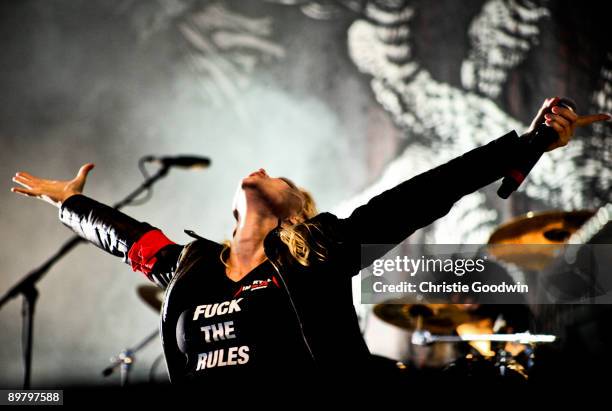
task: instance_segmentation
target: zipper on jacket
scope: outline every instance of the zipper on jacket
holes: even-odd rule
[[[308,351],[310,356],[315,363],[316,359],[306,336],[304,330],[303,324],[300,316],[298,312],[290,291],[285,281],[284,277],[274,262],[270,260],[271,263],[279,277],[280,278],[293,310],[299,325],[301,335],[304,343]]]

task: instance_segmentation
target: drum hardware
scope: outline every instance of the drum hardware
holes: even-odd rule
[[[116,368],[120,367],[121,377],[121,386],[125,386],[129,384],[129,374],[136,360],[135,354],[142,349],[158,336],[159,332],[156,328],[156,330],[143,339],[139,344],[132,348],[126,348],[117,355],[110,359],[111,364],[102,371],[102,376],[107,377],[113,374]],[[137,294],[143,303],[158,313],[161,309],[163,298],[163,292],[159,287],[148,285],[141,285],[137,287]]]
[[[497,334],[506,324],[501,315],[498,315],[496,321],[492,324],[491,319],[487,318],[474,322],[466,323],[459,325],[456,329],[457,335],[472,334]],[[480,354],[485,357],[490,357],[495,355],[495,351],[491,350],[491,341],[469,341],[468,344]]]
[[[102,371],[102,376],[107,377],[113,374],[119,366],[121,375],[120,384],[122,386],[127,386],[129,383],[129,375],[133,365],[136,360],[135,354],[142,349],[152,341],[158,337],[159,332],[157,329],[150,334],[138,344],[135,347],[122,350],[120,354],[110,359],[111,364]]]
[[[550,343],[555,341],[556,337],[553,335],[524,333],[502,334],[464,334],[460,336],[446,335],[434,335],[425,330],[417,330],[413,332],[411,340],[413,344],[424,345],[440,342],[467,342],[478,341],[501,342],[509,342],[523,344]]]
[[[518,381],[526,381],[534,363],[534,349],[536,345],[554,342],[558,338],[554,335],[544,334],[533,334],[529,332],[511,333],[499,333],[507,327],[512,331],[512,324],[508,325],[503,315],[499,314],[493,317],[479,315],[470,308],[478,308],[449,304],[398,304],[398,300],[392,300],[385,304],[379,304],[374,307],[374,314],[382,320],[411,332],[410,342],[414,346],[437,346],[441,344],[469,344],[473,350],[463,357],[451,359],[445,364],[439,365],[438,372],[460,377],[471,376]]]

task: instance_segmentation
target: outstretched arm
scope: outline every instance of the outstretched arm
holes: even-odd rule
[[[499,179],[524,156],[527,140],[513,131],[489,143],[402,183],[374,197],[366,204],[354,210],[348,218],[339,221],[343,237],[356,244],[381,244],[396,245],[420,228],[426,226],[446,214],[459,199]],[[555,129],[559,135],[559,139],[548,147],[547,151],[566,145],[569,141],[577,126],[584,126],[597,121],[609,120],[610,116],[604,113],[580,117],[568,109],[557,106],[558,98],[552,98],[545,101],[525,135],[533,132],[538,124],[543,123]],[[381,250],[389,251],[382,246]]]
[[[162,288],[166,287],[174,273],[183,246],[176,244],[170,240],[158,229],[145,222],[140,222],[117,210],[94,200],[82,194],[87,176],[94,165],[90,163],[83,165],[74,179],[65,181],[43,179],[24,172],[18,172],[12,180],[23,187],[13,187],[11,191],[30,197],[41,199],[59,208],[59,217],[63,224],[75,231],[79,236],[111,254],[121,258],[126,263],[130,264],[133,270],[142,272],[152,281]]]
[[[501,178],[520,154],[524,141],[513,131],[485,145],[470,151],[444,164],[427,171],[401,183],[372,198],[365,204],[355,209],[349,217],[341,221],[347,237],[362,244],[398,244],[419,228],[426,226],[448,213],[451,207],[462,197]]]
[[[145,222],[139,221],[115,209],[81,194],[72,196],[62,203],[59,210],[60,221],[83,238],[109,253],[121,258],[126,263],[130,265],[133,271],[139,271],[146,275],[148,279],[152,281],[162,288],[167,286],[174,273],[183,246],[176,244],[165,236],[161,230]]]

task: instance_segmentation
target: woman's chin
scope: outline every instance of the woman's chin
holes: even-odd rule
[[[257,187],[258,185],[258,180],[259,180],[257,176],[247,176],[241,180],[241,187],[244,189]]]

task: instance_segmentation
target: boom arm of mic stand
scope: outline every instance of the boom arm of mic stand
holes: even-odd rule
[[[142,349],[159,335],[159,330],[155,330],[144,339],[140,343],[134,347],[124,349],[118,356],[111,358],[111,364],[102,371],[102,376],[107,377],[111,375],[117,367],[121,366],[125,366],[125,374],[128,374],[131,367],[135,360],[135,354]],[[128,383],[127,375],[125,375],[125,381],[122,377],[122,383]]]
[[[0,308],[4,306],[7,302],[21,294],[24,296],[24,304],[22,312],[25,346],[23,350],[24,362],[24,380],[23,389],[30,389],[31,371],[31,355],[33,343],[33,326],[35,306],[38,295],[38,291],[36,288],[36,283],[41,280],[51,267],[78,244],[84,240],[77,235],[70,238],[50,257],[41,265],[27,274],[4,294],[0,300]],[[158,180],[167,175],[169,168],[165,166],[158,170],[155,174],[148,178],[136,189],[122,200],[112,206],[116,209],[119,209],[129,204],[142,192],[150,187]]]

